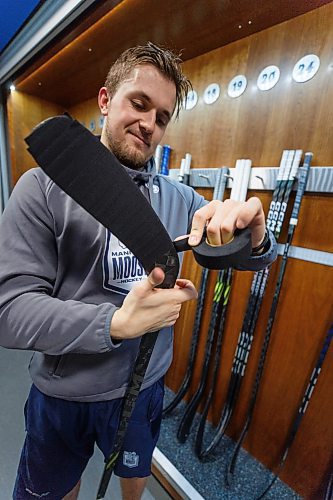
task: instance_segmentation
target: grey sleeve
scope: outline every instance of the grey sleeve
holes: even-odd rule
[[[61,300],[52,296],[57,270],[57,251],[53,229],[54,221],[48,209],[45,196],[34,172],[29,171],[20,178],[0,219],[0,344],[4,347],[39,351],[47,354],[56,355],[68,353],[101,353],[109,351],[115,347],[112,343],[108,329],[116,307],[108,302],[98,305],[84,303],[72,300]]]

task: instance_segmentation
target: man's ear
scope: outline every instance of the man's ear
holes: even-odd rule
[[[110,100],[110,98],[107,90],[106,87],[102,87],[99,91],[98,98],[98,103],[101,113],[103,116],[107,116],[108,112],[108,108]]]

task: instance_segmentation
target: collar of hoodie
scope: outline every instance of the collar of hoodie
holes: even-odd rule
[[[156,172],[156,165],[153,156],[146,164],[144,168],[140,171],[132,169],[123,165],[122,165],[126,171],[138,186],[145,186],[148,182],[148,189],[151,194],[153,187],[153,179]],[[101,139],[101,136],[98,137]]]
[[[152,193],[153,185],[153,181],[156,169],[155,166],[154,158],[151,158],[147,163],[143,170],[140,171],[132,169],[123,165],[124,168],[128,174],[138,186],[141,190],[142,188],[147,187],[150,194]],[[144,195],[146,193],[143,191]]]

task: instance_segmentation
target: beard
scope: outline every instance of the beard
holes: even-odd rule
[[[139,150],[133,146],[132,147],[124,141],[114,139],[109,126],[107,123],[106,130],[106,135],[108,147],[122,164],[134,170],[142,170],[145,166],[150,157],[148,158]]]

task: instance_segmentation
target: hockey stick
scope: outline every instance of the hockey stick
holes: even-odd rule
[[[207,383],[208,374],[218,317],[223,313],[222,308],[227,306],[231,283],[231,273],[223,270],[219,272],[215,287],[211,317],[207,337],[204,358],[204,362],[201,371],[199,386],[188,404],[180,423],[177,434],[178,440],[183,443],[187,439],[197,410]],[[242,186],[243,178],[248,185],[251,162],[243,160],[238,160],[236,164],[237,180],[233,185],[230,198],[236,200],[245,201],[246,191]],[[239,200],[242,192],[243,200]],[[227,283],[224,282],[224,276],[226,276]],[[226,295],[223,291],[226,286]],[[220,301],[223,296],[223,302]]]
[[[261,305],[269,274],[269,268],[255,273],[251,286],[251,290],[248,305],[239,337],[232,366],[232,370],[227,392],[226,400],[217,429],[213,438],[210,443],[206,448],[198,457],[203,460],[207,459],[218,445],[224,434],[227,426],[231,418],[238,396],[246,368],[247,362],[253,339],[255,326]],[[301,156],[301,151],[284,151],[281,160],[277,183],[266,221],[267,227],[273,228],[276,239],[279,236],[285,212],[285,208],[288,201]]]
[[[271,482],[264,491],[256,500],[261,500],[265,496],[277,480],[278,476],[282,469],[287,458],[290,449],[293,443],[311,398],[321,371],[322,366],[331,343],[333,335],[333,325],[332,323],[327,334],[314,369],[311,375],[300,406],[291,428],[286,446],[274,477]]]
[[[192,381],[193,371],[196,359],[197,348],[199,343],[201,321],[207,283],[209,275],[209,269],[203,267],[202,272],[199,290],[197,306],[195,315],[195,319],[190,348],[189,356],[187,364],[187,369],[183,380],[176,394],[170,403],[163,409],[163,416],[168,415],[180,402],[185,395]],[[224,167],[218,170],[218,172],[213,195],[213,199],[223,199],[224,192],[227,181],[228,168]]]
[[[288,258],[288,254],[298,220],[299,212],[303,196],[306,188],[312,157],[312,153],[306,153],[302,169],[300,169],[300,173],[298,181],[298,187],[289,223],[287,239],[285,246],[278,277],[270,312],[265,335],[261,352],[251,398],[245,424],[237,443],[227,471],[227,483],[230,484],[240,449],[249,429],[253,415],[256,401],[262,376],[267,352],[271,334],[276,314],[279,299]]]

